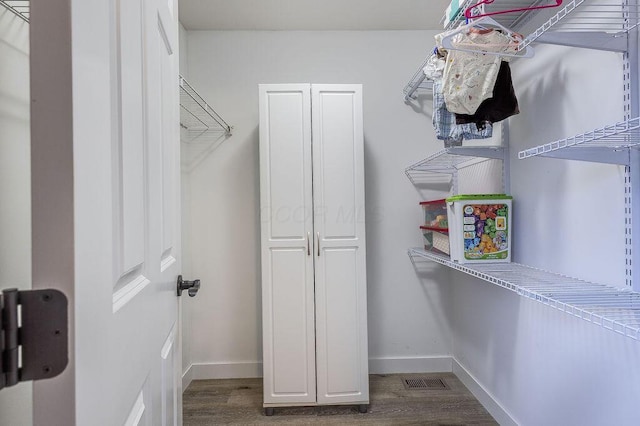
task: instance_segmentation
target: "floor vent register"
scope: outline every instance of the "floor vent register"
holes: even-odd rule
[[[410,390],[445,390],[449,388],[445,381],[441,378],[423,377],[403,377],[402,379],[405,389]]]

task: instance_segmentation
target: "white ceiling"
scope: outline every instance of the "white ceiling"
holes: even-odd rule
[[[408,30],[437,29],[441,28],[440,21],[450,0],[179,0],[180,21],[187,30]]]

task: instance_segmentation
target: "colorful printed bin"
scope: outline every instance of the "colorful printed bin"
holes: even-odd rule
[[[450,243],[451,247],[451,260],[461,263],[506,263],[511,261],[511,235],[512,207],[512,197],[504,194],[475,194],[473,195],[460,195],[452,197],[446,199],[448,210]]]
[[[450,254],[450,249],[448,229],[444,228],[421,226],[420,229],[422,230],[424,241],[424,249],[428,251],[440,252],[440,253],[448,255]]]

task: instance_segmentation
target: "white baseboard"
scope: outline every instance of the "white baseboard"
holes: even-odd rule
[[[262,362],[231,362],[227,363],[200,363],[192,364],[191,368],[193,380],[216,379],[243,378],[253,378],[262,377]]]
[[[375,374],[413,373],[452,372],[452,358],[449,356],[438,356],[434,357],[408,357],[386,358],[369,358],[369,374]]]
[[[369,360],[369,373],[374,374],[415,373],[444,372],[452,372],[452,358],[448,356],[440,356],[438,357],[418,357],[396,358],[374,358]],[[183,376],[183,384],[194,380],[240,378],[249,378],[262,377],[262,362],[231,362],[229,363],[197,363],[192,365]],[[182,387],[186,389],[187,384]]]
[[[512,417],[474,377],[474,376],[469,373],[467,369],[463,366],[454,358],[452,358],[453,372],[458,378],[469,390],[476,398],[501,426],[517,426],[518,424]]]
[[[182,391],[184,392],[193,380],[193,372],[192,365],[183,373],[182,378]]]

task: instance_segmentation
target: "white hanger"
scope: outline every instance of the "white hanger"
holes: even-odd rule
[[[530,58],[534,56],[535,50],[528,45],[523,51],[518,51],[513,53],[509,52],[498,52],[482,49],[483,46],[492,46],[487,45],[468,43],[465,44],[459,43],[454,44],[453,39],[455,35],[465,32],[473,28],[481,28],[485,29],[489,28],[501,30],[503,35],[509,39],[515,45],[523,43],[524,39],[520,35],[505,27],[489,16],[484,16],[465,25],[462,25],[455,29],[446,33],[441,40],[442,47],[448,50],[454,50],[477,53],[487,54],[497,56],[520,57]]]

